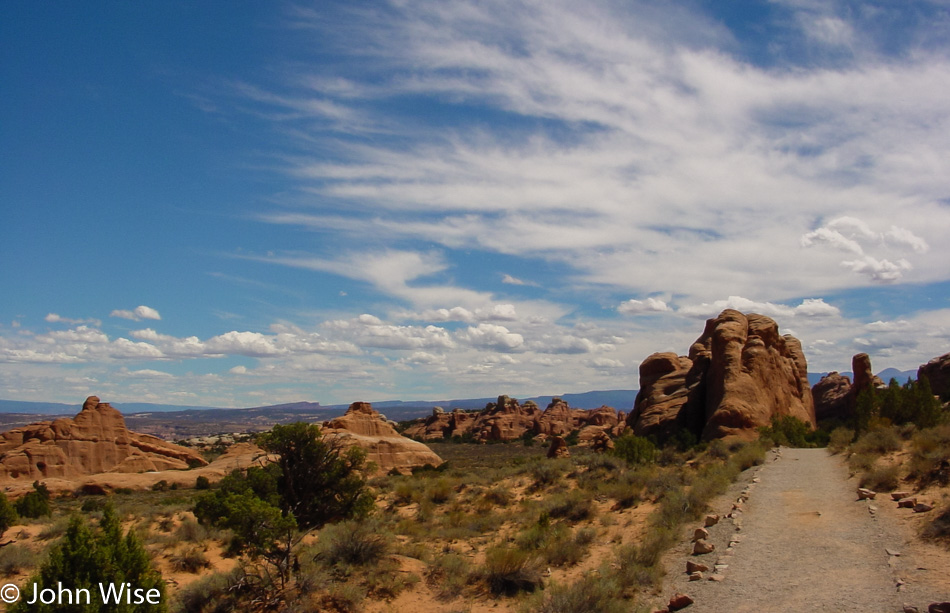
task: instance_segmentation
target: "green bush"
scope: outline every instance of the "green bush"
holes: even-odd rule
[[[15,503],[15,510],[20,517],[31,518],[37,518],[51,515],[52,512],[50,504],[50,492],[46,486],[38,481],[34,481],[33,486],[34,490],[26,494]]]
[[[455,553],[450,552],[439,556],[428,570],[428,578],[430,582],[436,584],[439,598],[446,600],[454,599],[462,593],[471,573],[470,565],[467,559]]]
[[[129,530],[123,538],[118,518],[111,504],[105,508],[97,530],[91,529],[79,515],[73,515],[63,538],[50,552],[47,560],[30,582],[36,584],[38,590],[49,589],[56,590],[61,583],[64,588],[72,589],[107,584],[127,583],[144,590],[158,590],[160,595],[158,605],[140,604],[121,604],[108,610],[132,613],[161,612],[166,610],[164,594],[165,586],[160,574],[152,567],[150,558],[133,531]],[[57,602],[46,606],[40,603],[28,605],[25,598],[8,610],[20,613],[51,612],[63,610]],[[101,603],[96,602],[86,606],[79,606],[69,610],[84,611],[99,611]],[[92,589],[93,599],[97,599],[98,590]]]
[[[207,476],[197,476],[196,480],[195,489],[200,490],[207,490],[211,489],[211,485],[210,481]]]
[[[11,526],[15,525],[18,520],[18,516],[14,506],[9,501],[4,492],[0,490],[0,538]]]
[[[614,448],[610,453],[631,465],[649,464],[654,462],[656,458],[656,448],[654,444],[646,438],[637,436],[632,434],[626,434],[616,439]]]

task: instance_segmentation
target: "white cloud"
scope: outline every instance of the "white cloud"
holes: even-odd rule
[[[913,268],[906,259],[901,259],[896,262],[892,262],[886,259],[878,260],[870,256],[863,256],[865,257],[853,260],[848,260],[841,262],[842,266],[858,274],[862,274],[875,281],[888,283],[898,281],[903,277],[905,272]]]
[[[512,332],[504,326],[486,323],[481,323],[476,326],[472,326],[457,332],[456,337],[460,340],[476,348],[487,349],[506,352],[520,350],[524,345],[524,337],[520,334]]]
[[[50,313],[43,319],[47,322],[52,323],[64,323],[72,325],[81,324],[88,324],[96,327],[101,326],[101,321],[93,318],[83,319],[66,318],[54,313]]]
[[[138,321],[145,319],[150,320],[161,320],[161,317],[158,311],[150,307],[144,305],[140,305],[131,311],[127,310],[114,310],[110,313],[110,317],[114,317]]]
[[[665,301],[655,298],[649,297],[645,300],[630,299],[622,303],[617,307],[617,311],[621,313],[628,314],[668,312],[672,310]]]
[[[733,309],[748,313],[756,313],[775,318],[790,318],[794,317],[815,318],[830,317],[840,315],[840,311],[837,307],[825,303],[823,299],[804,299],[801,304],[793,307],[769,302],[759,302],[739,296],[731,296],[726,299],[703,304],[682,307],[677,310],[679,314],[695,317],[711,317],[717,315],[724,309]]]

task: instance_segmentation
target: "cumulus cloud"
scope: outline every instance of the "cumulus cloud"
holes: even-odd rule
[[[665,301],[650,297],[645,300],[630,299],[620,304],[617,308],[618,312],[626,314],[650,313],[667,312],[672,310]]]
[[[158,311],[150,307],[144,305],[140,305],[133,310],[114,310],[110,313],[110,317],[114,317],[132,320],[134,321],[147,320],[161,320],[161,317]]]
[[[903,276],[905,272],[912,269],[911,264],[905,259],[900,259],[896,263],[886,259],[880,260],[870,256],[864,256],[864,257],[852,260],[848,260],[841,262],[842,267],[846,268],[856,273],[865,275],[874,281],[888,283],[900,280]]]
[[[840,316],[840,309],[827,303],[822,299],[804,299],[801,304],[794,307],[775,303],[756,301],[739,296],[731,296],[726,299],[707,303],[682,307],[677,310],[679,314],[695,317],[711,317],[717,315],[724,309],[733,309],[748,313],[753,312],[772,317],[795,317],[814,318]]]
[[[460,340],[474,347],[506,352],[516,351],[522,348],[525,343],[524,338],[521,334],[512,332],[504,326],[486,323],[481,323],[476,326],[472,326],[457,332],[456,337]]]

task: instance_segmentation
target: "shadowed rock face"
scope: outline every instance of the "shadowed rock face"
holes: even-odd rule
[[[853,407],[850,401],[852,385],[850,379],[846,376],[841,375],[837,372],[830,372],[811,388],[815,406],[816,420],[833,419],[847,420],[853,413]]]
[[[336,438],[345,445],[356,445],[367,451],[367,462],[374,462],[381,471],[397,470],[408,473],[413,468],[429,464],[436,466],[442,464],[442,459],[425,445],[400,435],[385,417],[373,409],[370,403],[362,402],[354,402],[348,409],[345,415],[325,423],[323,429],[324,435]]]
[[[929,381],[933,393],[945,400],[950,399],[950,352],[931,360],[926,364],[920,366],[918,370],[917,378],[926,377]]]
[[[668,353],[652,354],[640,367],[641,383],[634,409],[627,421],[638,435],[654,435],[663,438],[683,428],[709,439],[734,435],[751,438],[758,427],[769,425],[773,416],[792,415],[814,426],[815,418],[810,386],[807,380],[807,364],[799,341],[790,335],[780,336],[777,324],[770,318],[755,314],[746,315],[728,308],[716,318],[707,321],[704,332],[691,347],[686,357]]]
[[[0,478],[31,480],[54,477],[71,478],[106,472],[132,473],[189,468],[191,466],[203,466],[208,464],[198,453],[186,448],[166,442],[153,436],[131,432],[127,429],[122,414],[107,403],[102,403],[98,397],[90,396],[85,402],[81,411],[73,418],[65,418],[33,424],[0,434]]]

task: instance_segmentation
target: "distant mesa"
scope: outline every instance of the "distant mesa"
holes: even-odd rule
[[[624,426],[625,413],[606,406],[588,410],[571,408],[561,397],[554,397],[543,412],[531,399],[522,403],[506,395],[500,395],[495,402],[489,402],[482,411],[464,411],[457,409],[450,411],[434,410],[431,416],[412,425],[405,432],[406,436],[425,441],[451,440],[457,437],[475,442],[513,441],[527,436],[543,442],[559,436],[565,437],[576,431],[580,444],[603,448],[609,444],[603,440],[617,434]]]
[[[394,469],[407,474],[413,468],[428,464],[434,466],[442,465],[442,459],[426,445],[400,435],[389,421],[382,415],[373,409],[369,402],[353,402],[344,415],[324,423],[322,430],[325,437],[334,438],[345,445],[353,445],[363,448],[367,453],[367,461],[375,463],[381,471],[387,472]]]
[[[707,320],[705,330],[690,348],[687,357],[671,353],[655,353],[645,359],[640,365],[640,390],[627,422],[637,435],[665,440],[684,429],[705,440],[734,436],[749,439],[756,437],[758,427],[770,425],[773,416],[791,415],[813,426],[816,422],[811,390],[807,376],[807,364],[799,340],[790,335],[780,335],[775,321],[765,316],[726,309],[716,318]]]
[[[41,422],[14,429],[0,434],[0,480],[22,480],[28,482],[39,479],[54,478],[75,478],[98,473],[134,473],[181,469],[207,465],[206,461],[196,452],[152,436],[129,431],[120,412],[94,395],[86,399],[80,412],[74,417]]]

